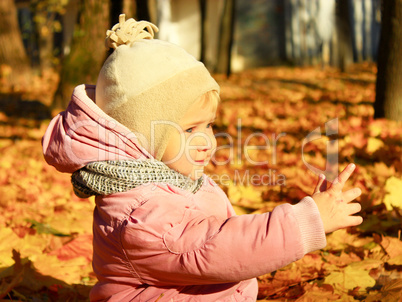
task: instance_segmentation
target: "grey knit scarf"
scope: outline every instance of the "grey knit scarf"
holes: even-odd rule
[[[121,161],[102,161],[90,163],[83,168],[73,173],[71,179],[75,193],[78,197],[85,198],[94,195],[107,195],[120,192],[124,192],[144,184],[161,183],[171,184],[194,193],[196,193],[203,184],[203,179],[202,177],[195,181],[171,169],[162,162],[153,160],[123,160]]]

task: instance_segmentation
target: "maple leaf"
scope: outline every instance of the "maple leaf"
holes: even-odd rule
[[[381,140],[376,138],[370,137],[368,140],[366,149],[369,154],[372,154],[384,146],[384,142]]]
[[[60,248],[49,253],[49,255],[56,255],[58,259],[64,261],[72,259],[81,256],[87,259],[88,263],[92,261],[92,238],[93,238],[92,234],[85,234],[79,236],[61,247]]]
[[[346,229],[342,229],[334,232],[328,235],[327,236],[327,246],[323,249],[326,250],[332,250],[334,251],[343,250],[347,248],[354,247],[361,247],[368,243],[372,241],[372,239],[368,238],[359,238],[358,234],[349,234],[347,230]]]
[[[361,260],[360,256],[359,258],[355,253],[347,253],[343,250],[339,256],[337,256],[332,253],[327,254],[323,256],[327,262],[336,266],[337,267],[345,267],[349,264]]]
[[[273,278],[271,274],[266,275],[259,278],[260,281],[259,286],[259,293],[267,296],[271,296],[279,292],[286,290],[291,286],[300,283],[302,279],[302,275],[300,270],[296,269],[294,270],[279,270],[275,272]]]
[[[395,207],[402,209],[402,179],[393,176],[389,178],[388,178],[385,184],[385,189],[387,192],[384,199],[384,203],[389,211],[390,211]]]
[[[389,259],[387,262],[387,263],[391,265],[395,265],[402,266],[402,253],[399,255]]]
[[[344,270],[340,271],[336,271],[332,272],[325,278],[324,283],[332,285],[335,287],[340,287],[348,290],[352,290],[357,287],[361,287],[364,291],[367,288],[373,287],[377,281],[370,276],[369,271],[362,269],[357,269],[352,265],[348,265]]]
[[[274,273],[258,277],[259,283],[259,293],[267,296],[271,296],[283,291],[287,291],[292,286],[297,285],[310,280],[314,280],[320,277],[323,277],[322,269],[324,262],[320,255],[311,253],[299,260],[286,266],[283,268],[274,272]]]
[[[12,229],[5,227],[0,227],[0,267],[6,267],[11,266],[14,262],[11,256],[11,251],[19,246],[20,242],[20,238],[14,233]]]
[[[398,238],[394,238],[386,236],[380,236],[377,241],[385,251],[390,258],[392,259],[398,257],[402,255],[402,241]]]
[[[384,285],[379,293],[376,293],[365,298],[365,302],[375,302],[379,301],[384,302],[401,302],[402,300],[402,279],[392,280]]]
[[[324,284],[321,286],[319,286],[315,283],[311,284],[307,283],[304,288],[305,292],[302,296],[297,299],[296,302],[302,302],[335,301],[339,301],[340,297],[341,297],[339,294],[335,293],[333,287],[330,285]]]

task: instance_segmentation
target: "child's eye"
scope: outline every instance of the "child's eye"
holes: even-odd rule
[[[196,125],[196,127],[192,127],[185,130],[184,131],[188,133],[193,133],[194,129],[198,128],[197,127]],[[212,128],[214,123],[212,122],[210,123],[208,123],[206,127],[207,128]]]

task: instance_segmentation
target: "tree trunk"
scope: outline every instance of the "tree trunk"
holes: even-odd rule
[[[22,75],[26,72],[30,70],[30,65],[22,40],[21,32],[19,27],[17,13],[17,9],[13,0],[1,0],[0,3],[0,66],[4,65],[2,70],[8,70],[6,74],[0,74],[0,77],[8,77],[6,78],[13,83],[9,84],[16,84]],[[9,68],[4,68],[6,65]]]
[[[204,63],[205,63],[206,39],[207,30],[206,19],[207,4],[207,0],[199,0],[200,8],[201,25],[200,42],[201,45],[200,50],[200,61]]]
[[[391,120],[402,121],[402,53],[401,49],[402,45],[402,0],[385,0],[383,3],[383,8],[381,34],[378,57],[378,67],[376,87],[376,97],[374,105],[375,113],[374,118],[380,118],[384,117]]]
[[[231,73],[231,57],[233,41],[234,30],[235,4],[235,0],[225,0],[225,4],[221,23],[220,36],[218,55],[217,73],[225,73],[228,77]]]
[[[135,4],[133,0],[122,0],[122,9],[121,13],[123,13],[126,15],[126,19],[133,18],[137,17],[136,16],[136,2]],[[116,24],[112,22],[112,26],[114,24]]]
[[[65,107],[69,100],[74,87],[82,83],[91,84],[95,84],[97,79],[98,74],[106,56],[106,49],[104,45],[106,30],[110,28],[110,21],[109,17],[110,7],[110,2],[107,0],[84,0],[80,2],[79,14],[80,16],[78,23],[75,27],[71,50],[62,63],[61,81],[52,107]]]
[[[43,21],[37,22],[36,26],[39,37],[39,52],[40,64],[41,72],[53,66],[54,54],[53,55],[54,49],[54,33],[52,28],[54,21],[56,17],[56,12],[48,11],[36,11],[34,16]]]
[[[143,20],[147,21],[151,21],[150,12],[148,2],[147,0],[136,0],[137,22],[138,21]]]
[[[117,23],[119,23],[119,15],[126,12],[123,12],[123,5],[124,5],[122,0],[111,1],[110,4],[110,22],[111,26],[112,26]],[[133,18],[132,12],[128,11],[126,15],[126,20],[130,19],[128,18]]]
[[[203,39],[205,43],[204,46],[203,62],[210,71],[216,71],[219,60],[218,56],[220,40],[219,30],[218,30],[221,23],[221,19],[222,13],[224,9],[224,1],[208,0],[206,2],[205,22],[204,23],[204,37]]]
[[[349,5],[348,0],[337,0],[336,7],[336,45],[333,45],[332,47],[334,51],[333,60],[333,65],[338,67],[343,72],[345,71],[347,66],[353,62],[353,52],[352,43],[351,26],[349,16]]]
[[[80,5],[79,4],[79,0],[69,0],[65,8],[65,12],[62,16],[63,39],[62,48],[62,56],[67,57],[71,50],[72,43],[76,21],[78,17]]]

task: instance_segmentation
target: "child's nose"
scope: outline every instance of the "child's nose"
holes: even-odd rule
[[[210,140],[206,141],[204,138],[204,140],[198,143],[197,143],[196,147],[197,145],[197,150],[200,151],[207,151],[211,149],[212,148],[212,144]]]
[[[209,135],[197,135],[197,136],[193,138],[192,145],[195,146],[198,151],[206,151],[210,150],[213,146],[211,139],[207,136]]]

